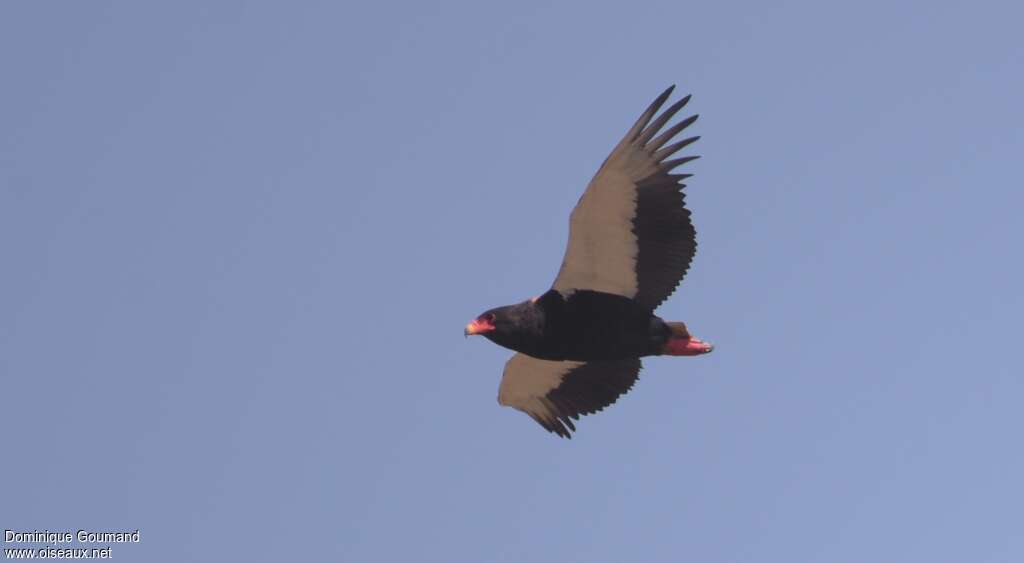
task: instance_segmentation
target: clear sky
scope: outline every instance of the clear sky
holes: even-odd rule
[[[120,561],[411,561],[975,563],[1024,561],[1024,383],[1021,366],[1024,73],[1020,2],[804,2],[687,3],[5,2],[0,9],[0,427],[2,431],[0,527],[19,530],[140,529],[140,544],[113,548]],[[660,313],[718,345],[709,357],[648,359],[635,389],[602,414],[583,418],[573,441],[561,440],[495,400],[502,367],[511,352],[462,334],[464,323],[486,309],[547,290],[561,261],[570,209],[608,152],[650,100],[673,82],[700,116],[688,199],[701,242],[692,270]]]

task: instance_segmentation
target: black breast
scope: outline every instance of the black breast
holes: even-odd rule
[[[603,360],[633,358],[654,354],[660,348],[661,334],[664,324],[648,310],[637,304],[634,300],[618,295],[587,290],[577,290],[566,296],[552,289],[535,302],[544,312],[544,335],[538,351],[549,359],[586,360]]]

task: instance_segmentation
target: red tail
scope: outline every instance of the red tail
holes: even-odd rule
[[[692,336],[687,329],[684,323],[680,322],[666,322],[670,329],[671,333],[662,350],[662,355],[681,356],[691,356],[709,353],[714,349],[714,345],[702,341]]]

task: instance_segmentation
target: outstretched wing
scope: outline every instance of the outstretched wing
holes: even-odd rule
[[[553,288],[564,293],[576,289],[588,289],[627,296],[653,311],[671,294],[684,276],[696,251],[695,231],[684,203],[682,182],[690,174],[671,174],[673,168],[699,157],[693,156],[672,159],[668,158],[700,137],[691,137],[667,145],[673,138],[697,119],[696,114],[658,133],[689,100],[689,95],[676,102],[655,119],[655,115],[673,91],[672,85],[653,102],[610,154],[588,186],[570,216],[570,234],[564,259]]]
[[[518,352],[507,362],[499,390],[498,401],[501,405],[510,406],[526,413],[547,430],[566,438],[571,438],[570,431],[576,430],[572,420],[578,420],[580,415],[595,413],[610,405],[630,389],[638,378],[641,365],[640,359],[583,362],[541,360]]]

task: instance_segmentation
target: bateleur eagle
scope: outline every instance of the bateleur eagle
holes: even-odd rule
[[[694,115],[665,128],[667,122],[689,102],[690,95],[679,100],[655,117],[674,89],[673,85],[656,98],[611,152],[579,200],[570,217],[570,234],[562,265],[551,289],[537,298],[485,311],[465,327],[465,335],[481,335],[516,352],[505,366],[498,397],[499,403],[525,412],[548,431],[569,439],[579,416],[603,410],[633,386],[641,368],[640,357],[656,355],[689,356],[710,353],[714,346],[692,336],[682,322],[665,322],[653,312],[670,295],[683,278],[696,251],[695,231],[684,203],[683,182],[691,174],[675,174],[671,171],[698,156],[670,157],[700,137],[671,141],[698,118]]]

